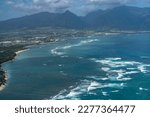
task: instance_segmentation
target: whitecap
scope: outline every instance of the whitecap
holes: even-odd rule
[[[64,55],[59,57],[63,58],[67,58],[69,57],[65,55],[64,57]]]
[[[137,70],[137,68],[127,68],[127,70]]]
[[[98,41],[98,39],[89,39],[91,40],[86,40],[80,41],[80,42],[76,44],[72,44],[60,47],[57,47],[51,50],[51,53],[54,55],[62,55],[66,53],[64,52],[59,52],[60,49],[61,51],[64,50],[69,49],[73,47],[82,46],[80,45],[87,44],[93,42]]]
[[[71,91],[68,95],[64,96],[68,98],[72,98],[76,97],[82,93],[80,92]]]
[[[65,89],[63,90],[62,90],[56,95],[51,98],[52,100],[63,99],[65,98],[63,94],[67,92],[67,90]]]
[[[116,80],[120,81],[128,81],[132,79],[133,78],[123,78],[119,79]]]
[[[143,73],[147,73],[149,71],[147,70],[146,69],[145,65],[140,65],[139,67],[138,65],[138,70]]]
[[[103,85],[103,88],[116,88],[120,89],[124,87],[125,87],[125,83],[110,83]]]
[[[87,92],[97,89],[102,88],[104,86],[102,84],[95,81],[92,81],[90,85],[89,85],[87,89],[89,91]]]
[[[103,97],[104,96],[108,96],[109,95],[108,92],[102,92]]]
[[[119,90],[118,90],[114,90],[110,92],[115,93],[119,92]]]
[[[64,65],[60,64],[57,66],[61,67]]]
[[[110,79],[108,78],[101,78],[101,80],[105,80],[103,81]]]
[[[116,61],[121,60],[123,59],[121,58],[117,57],[119,58],[106,58],[106,60]]]
[[[140,87],[139,86],[139,90],[140,90],[143,91],[141,90],[148,91],[148,89]]]
[[[83,80],[78,86],[70,90],[69,92],[65,90],[66,91],[62,91],[57,95],[52,98],[53,99],[79,99],[81,95],[85,94],[89,94],[92,95],[92,91],[97,89],[104,88],[115,88],[120,89],[124,87],[126,85],[123,83],[105,83],[103,84],[95,81]],[[107,95],[104,91],[103,95],[105,96]],[[95,96],[95,91],[94,94]]]
[[[51,53],[54,55],[63,55],[64,53],[63,52],[59,52],[58,50],[59,48],[58,47],[56,48],[51,50]]]
[[[131,71],[123,73],[126,75],[135,74],[139,73],[139,71]]]
[[[110,68],[106,67],[102,67],[101,69],[106,72],[110,70]]]
[[[103,97],[104,96],[108,96],[109,95],[108,92],[102,92]]]

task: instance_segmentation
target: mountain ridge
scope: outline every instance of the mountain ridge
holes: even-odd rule
[[[111,30],[150,30],[150,8],[142,8],[126,6],[120,6],[111,9],[105,10],[100,10],[94,11],[82,17],[75,14],[68,10],[63,13],[56,13],[42,12],[31,15],[24,16],[19,18],[10,19],[5,21],[0,21],[0,31],[7,31],[12,30],[27,29],[43,27],[50,27],[55,28],[59,27],[61,28],[80,29],[88,29]]]

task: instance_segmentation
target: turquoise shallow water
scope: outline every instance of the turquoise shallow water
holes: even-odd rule
[[[91,100],[98,99],[126,100],[131,99],[135,100],[138,99],[142,100],[145,99],[150,99],[150,34],[133,34],[129,35],[124,35],[96,36],[75,38],[71,39],[67,39],[66,41],[34,46],[22,53],[17,56],[15,60],[3,64],[3,68],[7,71],[8,77],[8,82],[6,87],[0,94],[0,99],[87,99]]]

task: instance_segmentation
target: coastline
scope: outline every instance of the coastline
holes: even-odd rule
[[[14,51],[14,56],[8,60],[1,63],[0,64],[0,70],[2,74],[1,76],[2,76],[0,79],[0,91],[4,90],[6,86],[6,83],[8,79],[6,71],[2,68],[2,64],[4,63],[12,60],[16,58],[15,57],[22,53],[23,52],[28,50],[28,48],[24,47],[22,48],[21,48],[16,51]]]
[[[6,56],[6,59],[2,59],[2,61],[0,57],[0,92],[5,88],[7,83],[6,83],[8,79],[8,77],[6,71],[2,68],[2,64],[4,64],[4,63],[15,59],[16,57],[17,56],[23,52],[28,51],[26,50],[30,50],[28,49],[34,45],[36,44],[29,44],[31,45],[26,45],[18,46],[20,45],[16,46],[10,46],[8,47],[11,51],[12,52],[7,55],[9,56]]]
[[[29,49],[23,49],[15,52],[16,56],[15,57],[23,52],[27,51]]]
[[[0,87],[0,91],[3,91],[1,90],[5,89],[6,85],[4,84],[3,83]],[[5,72],[3,80],[5,80],[5,83],[8,79],[6,72]]]

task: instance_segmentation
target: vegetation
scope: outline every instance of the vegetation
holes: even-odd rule
[[[5,62],[13,59],[16,55],[16,53],[15,52],[20,50],[24,48],[23,46],[18,45],[16,46],[2,47],[0,47],[0,86],[3,85],[5,85],[6,81],[5,76],[5,72],[2,70],[1,65],[1,64]]]

